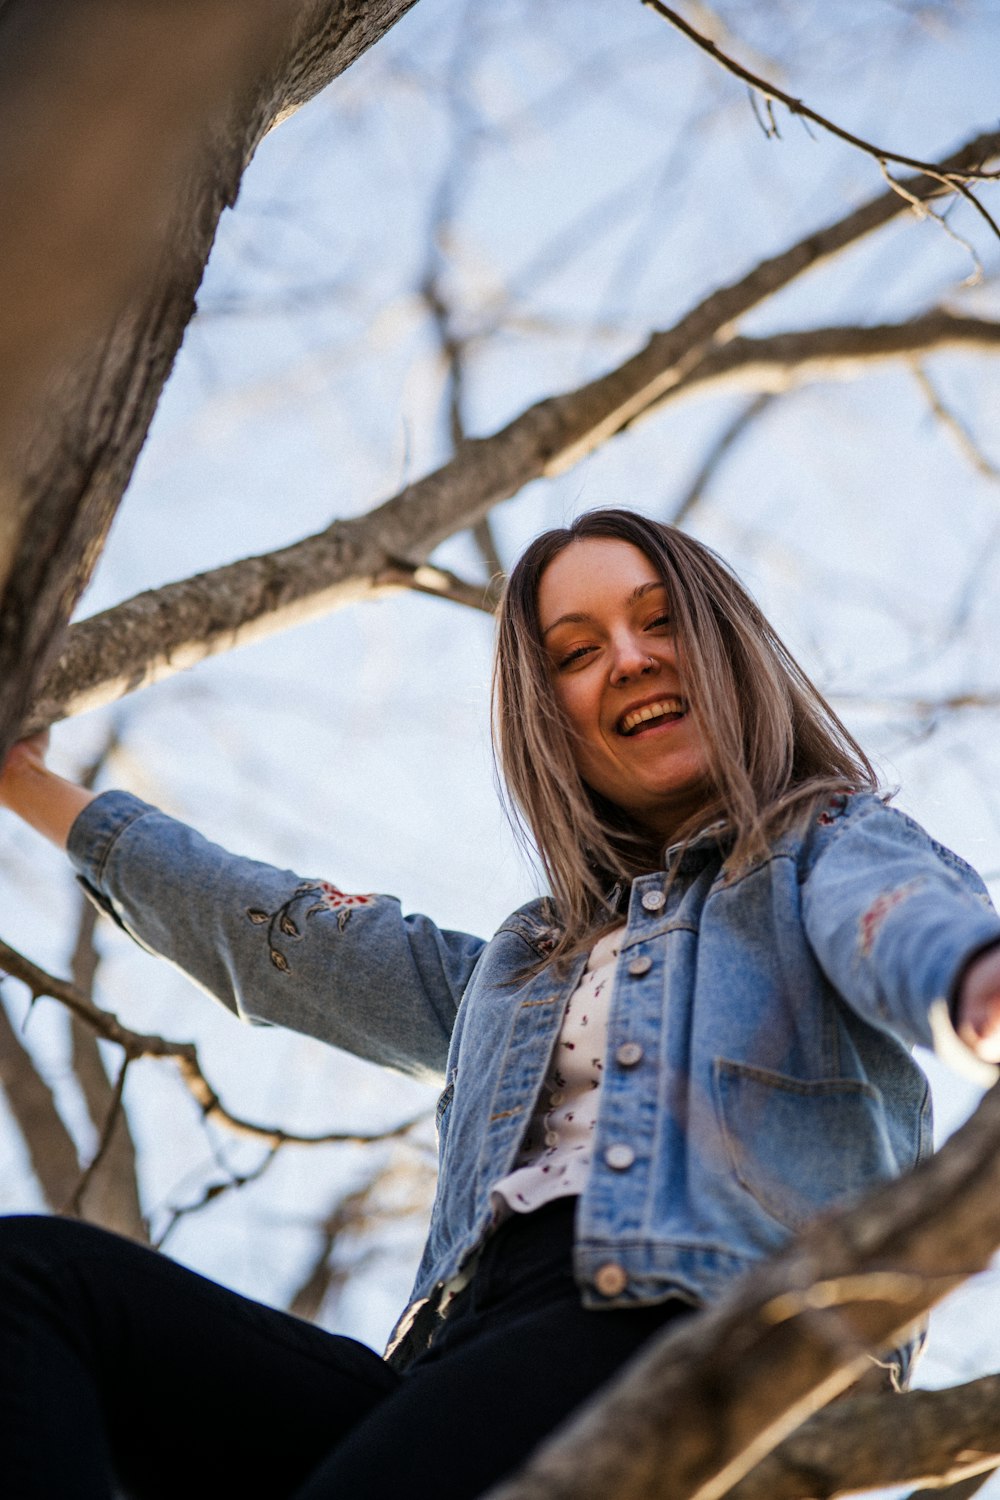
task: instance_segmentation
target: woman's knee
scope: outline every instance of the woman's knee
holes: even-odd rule
[[[93,1253],[117,1242],[120,1238],[87,1223],[54,1215],[26,1214],[0,1216],[0,1270],[26,1265],[31,1267],[52,1266],[77,1257],[82,1253]]]

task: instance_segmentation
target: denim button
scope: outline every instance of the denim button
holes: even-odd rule
[[[628,972],[630,976],[639,977],[647,973],[652,968],[652,959],[647,955],[639,955],[631,960],[628,965]]]
[[[649,890],[642,897],[641,903],[644,909],[649,912],[657,912],[665,905],[666,897],[663,891],[659,890]]]
[[[623,1171],[628,1169],[635,1161],[635,1151],[628,1144],[618,1143],[607,1148],[604,1155],[605,1163],[614,1170]]]
[[[593,1281],[594,1287],[602,1296],[611,1297],[619,1295],[626,1288],[628,1281],[628,1276],[626,1270],[619,1264],[612,1261],[599,1267],[594,1276]]]
[[[628,1042],[619,1046],[616,1052],[616,1059],[620,1066],[627,1068],[633,1067],[641,1061],[643,1054],[642,1045],[636,1042]]]

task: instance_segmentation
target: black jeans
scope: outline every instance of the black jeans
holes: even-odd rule
[[[8,1500],[108,1500],[122,1490],[136,1500],[292,1500],[472,1500],[522,1461],[536,1444],[666,1322],[689,1310],[677,1301],[639,1310],[584,1311],[570,1271],[573,1200],[562,1200],[528,1216],[513,1216],[489,1240],[473,1282],[457,1299],[430,1347],[400,1376],[370,1349],[239,1296],[132,1242],[73,1221],[30,1217],[0,1218],[0,1493]]]

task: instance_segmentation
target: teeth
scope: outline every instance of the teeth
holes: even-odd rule
[[[620,725],[620,732],[626,735],[632,733],[639,725],[664,716],[683,713],[686,709],[685,700],[678,698],[665,698],[633,710],[626,714]]]

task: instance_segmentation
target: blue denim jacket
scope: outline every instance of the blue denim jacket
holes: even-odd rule
[[[585,1305],[626,1307],[674,1295],[703,1304],[815,1214],[913,1166],[931,1149],[930,1093],[909,1047],[932,1044],[929,1010],[946,998],[969,956],[1000,938],[1000,922],[976,873],[904,815],[869,794],[839,795],[808,824],[777,839],[766,857],[738,870],[726,867],[724,849],[709,835],[633,884],[613,995],[592,1172],[578,1208],[575,1271]],[[441,929],[424,916],[403,916],[395,898],[345,894],[332,885],[234,856],[128,794],[113,791],[90,803],[71,830],[70,853],[84,883],[115,920],[246,1020],[289,1026],[391,1067],[445,1079],[438,1107],[440,1175],[429,1235],[412,1296],[419,1342],[439,1288],[478,1246],[490,1223],[489,1188],[510,1170],[545,1074],[565,1005],[586,960],[526,977],[552,943],[543,902],[515,911],[489,941]]]

